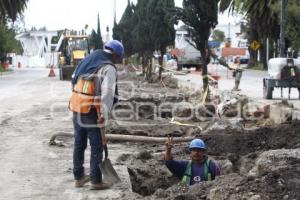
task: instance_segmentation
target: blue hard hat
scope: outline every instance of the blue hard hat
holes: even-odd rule
[[[203,140],[201,139],[193,139],[190,144],[189,147],[189,149],[197,148],[200,149],[206,149],[206,146]]]
[[[123,45],[120,41],[116,40],[111,40],[107,42],[104,46],[104,48],[108,49],[112,51],[120,57],[122,58],[124,54],[124,49]]]

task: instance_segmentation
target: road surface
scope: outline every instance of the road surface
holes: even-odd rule
[[[25,68],[11,74],[0,76],[0,128],[0,134],[1,138],[0,149],[0,199],[35,199],[39,200],[43,199],[47,200],[52,199],[72,200],[87,199],[122,199],[122,192],[126,190],[130,190],[131,187],[126,166],[116,162],[118,155],[126,153],[131,154],[138,148],[133,145],[111,144],[109,145],[111,159],[123,182],[116,185],[111,189],[103,191],[90,191],[88,187],[80,188],[74,188],[74,182],[72,172],[72,151],[73,145],[71,139],[65,140],[61,139],[65,147],[49,146],[48,142],[51,136],[59,132],[65,132],[72,133],[71,113],[68,110],[68,102],[71,92],[71,86],[69,82],[63,81],[59,81],[57,77],[48,77],[49,69],[41,69]],[[241,88],[241,93],[249,95],[253,98],[262,99],[262,79],[265,75],[265,72],[250,71],[246,71],[242,79]],[[226,71],[220,67],[217,72],[221,77],[219,85],[220,89],[232,89],[234,81]],[[185,83],[192,83],[197,86],[201,86],[202,80],[200,74],[191,74],[176,77]],[[88,167],[89,154],[87,152],[86,161]],[[297,99],[292,102],[299,102]]]
[[[115,186],[111,189],[103,191],[90,191],[88,187],[80,188],[74,188],[74,182],[72,172],[72,159],[73,139],[62,140],[64,147],[49,146],[48,142],[52,135],[61,132],[65,132],[72,133],[71,113],[68,110],[68,102],[71,92],[71,87],[70,82],[64,81],[59,81],[57,77],[48,77],[49,69],[42,69],[26,68],[10,74],[0,76],[0,128],[0,135],[1,139],[0,148],[0,199],[6,200],[21,199],[52,200],[106,199],[113,198],[120,199],[121,191],[127,190],[131,187],[126,165],[114,165],[123,181]],[[119,144],[111,144],[109,147],[111,160],[114,163],[122,148],[122,153],[131,153],[136,149],[133,146],[129,147]],[[89,149],[87,149],[86,157],[87,169],[89,161]]]
[[[266,71],[264,71],[245,69],[242,76],[240,86],[238,87],[242,90],[238,93],[246,95],[251,98],[263,103],[271,103],[279,101],[283,99],[288,99],[288,89],[283,89],[283,98],[281,98],[281,94],[280,89],[274,89],[273,96],[273,100],[267,100],[263,99],[263,78],[268,76]],[[219,90],[231,90],[234,86],[234,79],[232,76],[232,72],[223,67],[219,65],[208,65],[208,69],[211,74],[220,76],[220,79],[218,85]],[[202,76],[198,73],[192,73],[187,75],[176,75],[175,77],[180,80],[180,84],[184,87],[184,86],[198,89],[202,89]],[[300,107],[300,103],[298,90],[296,88],[292,88],[289,102],[293,103],[296,107]]]

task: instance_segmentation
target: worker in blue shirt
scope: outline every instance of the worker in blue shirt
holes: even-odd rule
[[[192,185],[203,181],[207,181],[214,180],[216,176],[220,176],[220,169],[214,161],[209,159],[206,153],[206,146],[202,139],[196,139],[192,140],[189,146],[191,161],[186,160],[182,160],[178,161],[174,160],[173,159],[171,151],[173,147],[173,138],[168,137],[166,143],[165,163],[167,167],[172,173],[172,174],[176,176],[180,179],[182,183],[188,185]]]

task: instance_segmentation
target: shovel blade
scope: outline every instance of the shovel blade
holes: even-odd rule
[[[117,173],[113,167],[111,162],[110,159],[106,158],[105,159],[102,163],[101,162],[99,166],[103,175],[105,180],[112,183],[117,183],[121,181]]]

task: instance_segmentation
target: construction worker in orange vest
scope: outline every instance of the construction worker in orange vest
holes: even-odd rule
[[[99,165],[102,160],[102,154],[104,145],[106,141],[103,135],[100,134],[100,126],[105,126],[105,123],[114,103],[116,103],[118,98],[117,75],[116,63],[121,60],[124,54],[124,48],[122,43],[116,40],[111,40],[105,44],[103,50],[96,50],[80,62],[76,68],[72,76],[72,83],[73,89],[69,107],[72,112],[73,110],[74,141],[73,164],[73,172],[75,180],[75,187],[83,187],[86,182],[91,181],[91,189],[98,190],[109,188],[112,184],[103,182],[102,179],[102,174]],[[84,153],[87,146],[87,142],[88,138],[91,147],[90,168],[90,173],[88,177],[85,173],[83,165],[84,163]]]

